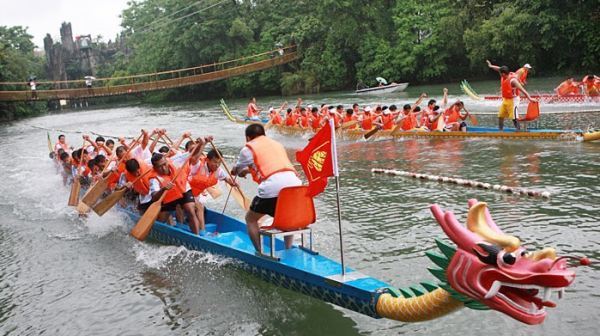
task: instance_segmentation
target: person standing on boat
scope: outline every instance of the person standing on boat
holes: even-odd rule
[[[522,86],[525,87],[527,83],[527,79],[529,70],[532,69],[531,65],[527,62],[523,67],[519,68],[515,73]],[[520,103],[520,99],[521,93],[519,89],[516,89],[515,105],[517,105]]]
[[[256,102],[256,98],[252,97],[249,102],[248,106],[247,107],[247,118],[250,120],[256,121],[260,121],[259,114],[261,110],[257,105]]]
[[[507,118],[512,119],[516,130],[520,132],[520,127],[517,119],[518,117],[518,106],[515,102],[516,93],[516,89],[521,90],[530,101],[537,102],[537,100],[533,99],[527,91],[523,87],[519,81],[515,73],[510,72],[508,66],[500,66],[494,65],[488,60],[486,60],[488,67],[493,70],[498,72],[500,75],[501,84],[502,102],[500,106],[498,115],[499,121],[499,130],[502,131],[504,127],[504,119]]]
[[[259,220],[266,215],[274,216],[278,197],[282,188],[301,185],[301,181],[288,157],[284,147],[278,142],[270,138],[266,137],[264,127],[259,124],[251,124],[245,130],[246,143],[245,147],[241,149],[237,163],[232,169],[231,174],[243,177],[250,173],[254,181],[258,183],[257,195],[253,200],[245,217],[248,233],[256,250],[259,251]],[[291,247],[293,237],[289,236],[285,238],[287,248]]]
[[[64,134],[62,134],[58,136],[58,142],[55,144],[54,149],[54,150],[57,154],[59,149],[63,149],[65,152],[70,153],[71,153],[72,149],[68,145]]]

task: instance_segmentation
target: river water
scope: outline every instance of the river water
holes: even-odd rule
[[[347,265],[399,287],[435,280],[425,269],[433,265],[423,254],[434,247],[434,237],[446,238],[427,210],[432,202],[454,211],[463,222],[468,198],[487,201],[495,220],[504,231],[519,237],[528,248],[555,247],[560,254],[588,255],[595,264],[577,270],[577,279],[541,326],[526,326],[498,312],[465,309],[435,321],[412,324],[373,319],[264,282],[239,270],[231,259],[151,242],[140,243],[127,234],[131,223],[115,212],[81,221],[67,205],[68,192],[47,156],[46,131],[31,126],[70,131],[81,130],[118,135],[134,135],[141,128],[165,127],[174,135],[189,129],[196,135],[215,135],[215,142],[232,161],[244,143],[243,126],[231,123],[220,112],[216,101],[152,106],[135,106],[54,114],[0,125],[0,170],[4,179],[0,188],[0,333],[4,335],[205,335],[395,335],[399,334],[446,335],[596,335],[600,306],[599,244],[600,240],[600,143],[479,139],[408,139],[340,142],[341,196]],[[552,192],[551,199],[521,197],[498,192],[371,174],[371,168],[390,168],[457,177]],[[317,197],[316,249],[326,256],[339,259],[334,185],[330,184],[326,192]],[[542,115],[542,126],[577,129],[600,124],[600,112],[574,112],[600,109],[598,105],[563,104],[543,107],[543,112],[569,112]],[[405,103],[424,91],[439,98],[442,86],[410,88],[406,94],[378,97],[358,97],[344,92],[304,97],[307,103]],[[495,125],[495,102],[474,102],[462,96],[455,85],[449,89],[477,114],[481,124]],[[306,144],[307,137],[291,137],[272,133],[292,154]],[[558,80],[532,80],[530,90],[549,90]],[[493,94],[497,82],[472,83],[477,90]],[[259,106],[279,105],[284,97],[259,97]],[[226,212],[242,219],[243,213],[232,201]],[[254,195],[256,186],[245,180],[241,185],[247,194]],[[79,133],[65,133],[69,142],[79,147]],[[232,110],[242,110],[246,101],[228,101]],[[223,196],[211,205],[222,210]],[[59,133],[50,131],[53,141]]]

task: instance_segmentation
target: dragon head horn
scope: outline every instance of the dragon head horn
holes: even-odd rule
[[[491,217],[487,208],[487,203],[483,202],[478,202],[471,205],[471,202],[469,202],[470,207],[468,212],[467,221],[467,228],[485,240],[496,245],[503,247],[505,251],[512,252],[520,247],[520,240],[516,237],[505,234],[497,227],[493,221],[490,221]]]
[[[456,244],[461,248],[469,251],[475,243],[481,239],[475,234],[467,229],[457,221],[453,213],[449,211],[444,213],[441,208],[435,204],[430,207],[432,213],[440,225],[447,236]]]

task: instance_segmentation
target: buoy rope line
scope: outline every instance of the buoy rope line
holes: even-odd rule
[[[504,185],[486,183],[477,181],[458,178],[434,175],[422,174],[411,172],[389,169],[374,168],[370,170],[373,173],[409,177],[420,179],[454,184],[463,186],[480,188],[483,189],[489,189],[517,195],[535,197],[550,198],[551,194],[547,191],[540,191],[524,188],[512,187]]]

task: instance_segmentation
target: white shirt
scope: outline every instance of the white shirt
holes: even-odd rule
[[[144,195],[139,194],[139,203],[142,204],[150,202],[152,199],[152,195],[151,197],[152,192],[151,190],[148,194]],[[126,176],[125,173],[122,173],[119,179],[118,183],[118,187],[124,187],[127,182]],[[160,186],[157,188],[160,189]]]
[[[206,161],[202,165],[202,161],[199,160],[195,165],[190,165],[190,173],[189,175],[190,179],[194,176],[201,170],[204,175],[209,175],[209,170]],[[225,180],[228,176],[224,170],[223,171],[222,167],[218,167],[216,174],[217,175],[217,179],[221,181]]]
[[[295,172],[289,171],[285,171],[283,172],[279,172],[272,175],[268,178],[260,183],[257,190],[257,196],[260,198],[273,198],[278,197],[280,190],[286,187],[294,186],[298,186],[302,184],[301,180],[297,176]],[[239,168],[252,167],[256,169],[253,159],[252,151],[246,145],[240,152],[236,167]]]

